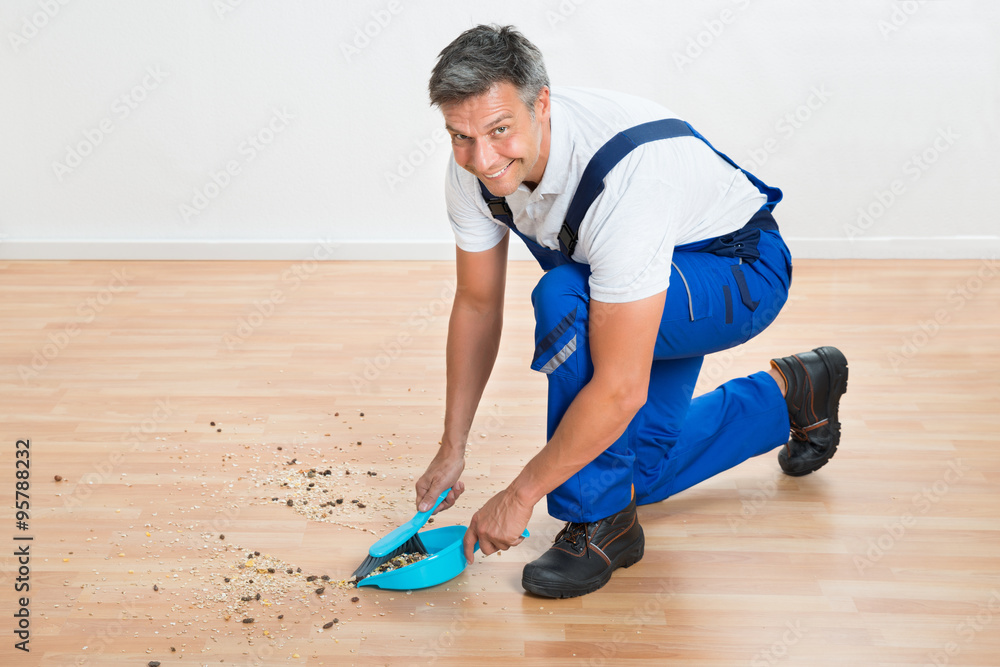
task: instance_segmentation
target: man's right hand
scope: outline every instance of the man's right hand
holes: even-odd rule
[[[451,491],[443,502],[436,508],[435,513],[449,508],[454,504],[465,489],[464,483],[459,480],[465,466],[464,453],[461,448],[451,448],[442,446],[424,473],[416,484],[417,511],[424,512],[431,508],[439,495],[451,486]]]

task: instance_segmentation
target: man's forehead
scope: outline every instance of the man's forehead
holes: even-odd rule
[[[517,112],[525,108],[516,88],[512,84],[504,82],[494,85],[485,93],[454,102],[442,104],[441,109],[448,125],[461,122],[465,123],[472,122],[478,125],[488,126],[502,120],[514,118]]]

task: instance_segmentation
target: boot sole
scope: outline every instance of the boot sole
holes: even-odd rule
[[[561,599],[581,596],[595,591],[607,584],[615,570],[619,568],[627,568],[641,560],[644,554],[644,533],[640,532],[640,539],[629,550],[622,554],[603,572],[598,576],[586,581],[561,583],[546,581],[537,581],[526,576],[522,576],[522,585],[525,590],[538,596]]]
[[[829,394],[827,407],[828,423],[832,437],[832,445],[825,457],[815,462],[811,466],[800,469],[785,469],[789,462],[784,450],[779,455],[779,462],[785,474],[792,477],[805,476],[823,467],[834,455],[839,445],[841,430],[841,425],[839,421],[839,404],[841,397],[847,392],[848,376],[848,363],[844,354],[837,348],[829,346],[814,349],[816,353],[823,359],[832,380],[832,386]]]

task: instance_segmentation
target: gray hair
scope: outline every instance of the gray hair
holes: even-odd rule
[[[534,105],[543,87],[550,85],[541,51],[512,26],[479,25],[464,32],[440,52],[428,85],[431,104],[437,106],[458,102],[487,93],[496,83],[511,83],[517,88],[519,96],[534,119]]]

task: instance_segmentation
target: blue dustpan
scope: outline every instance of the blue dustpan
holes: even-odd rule
[[[427,550],[428,557],[415,563],[391,571],[370,575],[357,583],[357,587],[372,586],[390,590],[412,590],[430,587],[449,581],[460,574],[467,565],[463,551],[463,537],[467,528],[462,525],[454,525],[430,530],[419,534],[420,538]],[[529,537],[528,531],[524,531],[523,536]]]

